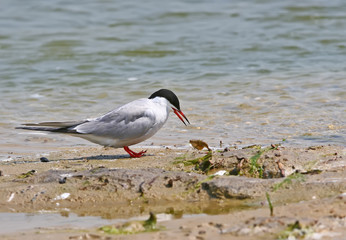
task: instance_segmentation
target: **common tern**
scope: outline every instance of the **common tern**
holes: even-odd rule
[[[35,124],[29,123],[17,128],[21,129],[52,132],[57,133],[63,133],[82,138],[106,147],[123,148],[132,157],[139,158],[147,151],[142,151],[137,153],[129,149],[129,146],[139,143],[151,137],[164,125],[168,118],[171,109],[186,126],[184,119],[190,124],[189,120],[180,109],[180,105],[178,97],[171,91],[167,89],[160,89],[152,94],[149,98],[142,98],[131,102],[117,108],[97,118],[78,121],[56,122],[43,122]]]

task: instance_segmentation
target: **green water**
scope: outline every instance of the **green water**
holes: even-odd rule
[[[221,140],[224,144],[268,144],[286,139],[286,145],[345,144],[346,66],[346,2],[341,0],[325,1],[320,0],[299,2],[295,1],[256,0],[242,1],[116,1],[36,1],[2,0],[0,15],[0,155],[5,157],[15,148],[30,147],[37,143],[25,141],[33,135],[12,129],[24,122],[71,120],[98,116],[120,105],[140,97],[147,97],[159,88],[170,88],[179,96],[183,110],[193,124],[189,127],[184,127],[177,118],[172,117],[158,134],[140,145],[172,145],[176,144],[187,145],[190,139],[200,138],[213,146],[218,146]],[[89,143],[68,137],[54,136],[49,146],[70,146]]]

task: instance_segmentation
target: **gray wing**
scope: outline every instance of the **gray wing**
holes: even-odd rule
[[[154,126],[155,120],[155,116],[148,106],[147,99],[138,99],[114,110],[100,117],[81,124],[73,128],[77,133],[86,134],[90,134],[102,137],[106,137],[110,138],[119,139],[135,138],[140,137],[144,135]]]

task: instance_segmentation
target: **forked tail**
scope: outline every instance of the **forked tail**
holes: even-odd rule
[[[75,129],[73,128],[83,123],[87,122],[87,120],[84,121],[74,122],[71,121],[67,122],[44,122],[36,124],[28,123],[30,124],[23,124],[23,126],[17,127],[15,128],[17,129],[21,129],[37,131],[60,132],[58,133],[77,133]]]

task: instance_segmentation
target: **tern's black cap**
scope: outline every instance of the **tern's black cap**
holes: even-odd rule
[[[152,99],[156,97],[163,97],[167,99],[171,104],[179,110],[180,110],[180,105],[178,97],[170,90],[166,89],[160,89],[152,94],[149,98],[150,99]]]

